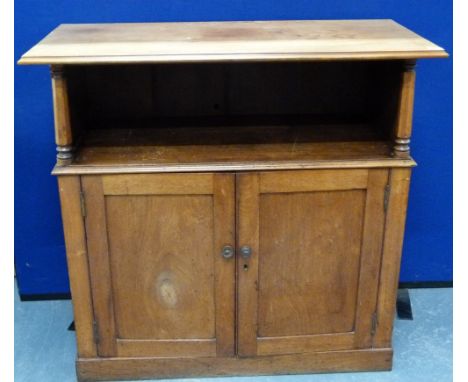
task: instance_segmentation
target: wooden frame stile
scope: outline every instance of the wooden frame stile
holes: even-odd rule
[[[239,357],[252,357],[257,355],[257,340],[256,336],[257,330],[258,283],[259,245],[259,177],[258,173],[250,173],[246,174],[238,174],[236,184],[237,196],[237,247],[240,248],[245,245],[249,245],[251,249],[251,256],[247,259],[238,257],[237,272],[237,278],[238,282],[237,293],[237,353]]]
[[[373,169],[369,171],[367,188],[366,209],[366,217],[363,229],[363,238],[361,258],[360,285],[358,299],[363,308],[357,310],[355,332],[359,333],[354,344],[357,348],[372,348],[372,342],[375,331],[377,308],[379,279],[382,257],[382,252],[385,228],[386,204],[386,195],[389,179],[390,170],[386,169]]]
[[[106,220],[104,206],[104,196],[101,176],[87,176],[81,178],[83,191],[86,199],[86,215],[85,224],[87,236],[90,270],[90,282],[93,299],[99,303],[93,305],[95,324],[95,331],[98,338],[97,343],[97,350],[98,356],[111,357],[117,355],[116,332],[115,324],[110,271],[108,254],[109,252],[107,235],[105,235]]]
[[[215,306],[217,311],[216,318],[216,357],[233,357],[236,353],[236,337],[235,333],[236,319],[236,257],[227,261],[218,255],[215,260]],[[226,245],[231,245],[235,248],[236,239],[235,234],[235,223],[236,219],[235,204],[235,177],[231,174],[221,173],[213,174],[214,222],[231,222],[227,224],[217,224],[215,231],[215,249],[222,248]]]
[[[58,182],[60,199],[62,212],[62,216],[71,291],[73,302],[75,327],[77,340],[78,354],[79,357],[97,357],[96,339],[94,336],[94,319],[87,249],[86,240],[86,234],[82,209],[80,176],[58,176]]]

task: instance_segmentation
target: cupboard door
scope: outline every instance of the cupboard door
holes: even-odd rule
[[[238,205],[238,244],[240,253],[238,267],[238,355],[245,356],[297,353],[331,350],[357,349],[371,347],[372,325],[376,304],[384,222],[384,199],[388,171],[381,169],[350,169],[271,172],[240,174],[237,179]]]
[[[228,258],[229,251],[223,254],[223,248],[228,245],[235,246],[234,228],[235,218],[234,176],[227,174],[136,174],[122,175],[84,176],[82,181],[86,210],[86,226],[93,300],[99,355],[106,357],[134,357],[138,356],[185,357],[234,356],[235,257]]]

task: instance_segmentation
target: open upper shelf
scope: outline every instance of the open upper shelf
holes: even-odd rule
[[[25,64],[91,64],[114,63],[156,63],[224,61],[332,60],[375,59],[412,59],[432,57],[447,57],[446,53],[443,49],[391,20],[298,20],[292,21],[205,22],[173,23],[94,24],[62,24],[23,56],[18,63]]]
[[[334,167],[410,166],[415,162],[392,158],[393,135],[399,95],[401,61],[338,61],[340,62],[198,63],[143,65],[72,65],[67,67],[68,86],[72,126],[80,137],[72,164],[56,170],[62,172],[88,172],[141,171],[213,171]]]
[[[72,126],[79,138],[73,162],[59,170],[63,172],[83,171],[87,172],[118,171],[198,171],[275,168],[281,169],[343,166],[344,161],[353,161],[353,166],[408,166],[414,163],[410,160],[403,161],[392,157],[393,131],[397,111],[401,61],[342,61],[336,62],[215,63],[139,65],[71,65],[67,67],[69,97]]]
[[[413,166],[414,162],[410,159],[401,160],[392,157],[392,144],[387,141],[378,128],[369,124],[356,122],[308,122],[304,117],[295,123],[262,124],[258,120],[256,125],[241,124],[242,119],[236,120],[237,124],[225,125],[204,120],[203,126],[178,125],[173,121],[172,127],[140,127],[155,125],[152,121],[140,122],[137,128],[120,124],[88,130],[78,148],[73,165],[56,167],[54,174],[77,173],[149,172],[222,171],[348,167],[372,167]]]

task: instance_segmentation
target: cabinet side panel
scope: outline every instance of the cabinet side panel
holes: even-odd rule
[[[390,193],[386,218],[383,249],[377,309],[377,324],[373,343],[374,347],[390,347],[395,311],[396,297],[399,275],[405,224],[411,169],[392,169],[390,175]]]
[[[80,191],[80,178],[77,176],[60,176],[58,179],[64,233],[71,291],[73,300],[74,316],[79,357],[94,357],[97,355],[95,342],[93,335],[93,316],[87,252],[85,231],[81,208]]]

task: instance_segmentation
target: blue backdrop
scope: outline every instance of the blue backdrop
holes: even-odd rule
[[[369,0],[365,1],[341,0],[314,1],[310,0],[205,0],[201,1],[163,0],[101,0],[50,0],[46,2],[35,0],[16,0],[15,5],[15,60],[60,23],[240,20],[295,19],[339,19],[392,18],[444,48],[452,55],[452,5],[450,1]],[[56,180],[49,174],[55,162],[55,151],[49,70],[46,66],[15,67],[15,260],[20,292],[25,295],[34,294],[65,293],[69,291],[64,245]],[[403,257],[401,281],[452,281],[452,59],[446,59],[421,60],[418,64],[412,154],[419,164],[413,173]]]

